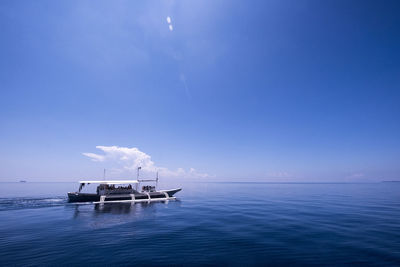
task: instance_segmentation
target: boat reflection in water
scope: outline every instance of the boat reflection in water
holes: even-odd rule
[[[147,209],[151,208],[154,209],[158,206],[162,205],[166,205],[170,204],[170,201],[166,200],[164,201],[153,202],[127,203],[117,203],[95,204],[94,207],[94,211],[97,213],[103,213],[122,214],[126,214],[128,213],[142,211],[147,208]],[[176,199],[172,202],[177,203],[181,202],[179,201],[181,200]]]
[[[164,209],[171,206],[176,207],[181,205],[181,202],[178,198],[172,201],[144,202],[137,202],[109,203],[99,204],[67,205],[68,209],[73,209],[72,216],[78,222],[86,225],[91,228],[101,228],[133,222],[147,218],[154,218],[160,210],[162,213]]]
[[[124,203],[107,203],[107,205],[101,204],[95,204],[94,207],[94,211],[97,213],[103,213],[122,214],[126,214],[131,212],[131,211],[136,209],[136,207],[132,207],[136,204]],[[141,203],[139,204],[144,204],[142,203]]]

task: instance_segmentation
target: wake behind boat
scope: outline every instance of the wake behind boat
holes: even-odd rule
[[[68,201],[73,203],[80,202],[92,202],[96,204],[101,203],[130,202],[140,202],[161,201],[177,199],[173,195],[183,189],[179,188],[166,190],[156,190],[156,186],[146,185],[141,187],[140,192],[139,190],[141,183],[150,182],[158,182],[158,175],[157,178],[153,180],[148,179],[146,180],[106,180],[102,181],[98,180],[89,181],[91,180],[79,181],[80,186],[78,192],[68,192]],[[83,193],[81,192],[84,187],[90,184],[98,184],[96,193]]]

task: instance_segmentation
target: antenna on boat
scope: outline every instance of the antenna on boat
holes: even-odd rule
[[[106,176],[106,169],[104,168],[103,176],[103,180],[105,180]]]
[[[156,187],[158,187],[158,181],[159,179],[158,172],[157,170],[156,177]]]
[[[141,167],[140,165],[137,169],[137,180],[139,180],[139,171],[141,168]]]

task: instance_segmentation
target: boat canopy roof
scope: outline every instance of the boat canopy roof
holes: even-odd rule
[[[97,184],[105,184],[109,185],[122,184],[130,184],[139,183],[139,181],[137,180],[107,180],[103,181],[99,180],[95,180],[89,181],[90,180],[85,180],[83,181],[79,181],[80,184],[88,184],[92,183]]]

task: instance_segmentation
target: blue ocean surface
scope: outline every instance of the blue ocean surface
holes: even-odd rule
[[[400,265],[400,183],[345,184],[207,182],[181,182],[183,190],[176,195],[178,199],[174,201],[156,203],[81,205],[67,203],[66,192],[77,190],[77,183],[29,183],[0,183],[0,265],[39,266],[48,265],[134,265],[147,266],[180,265],[227,265],[232,266],[255,265],[369,265]]]

